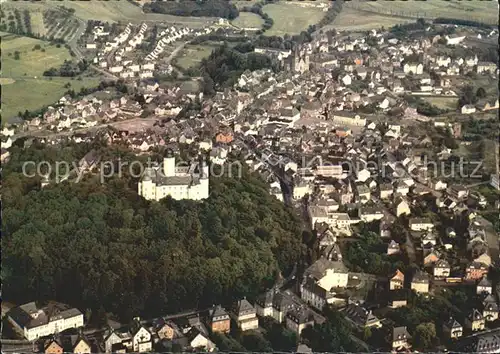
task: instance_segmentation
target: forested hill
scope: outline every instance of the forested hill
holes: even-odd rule
[[[147,317],[226,302],[246,295],[251,297],[273,281],[281,271],[289,270],[300,256],[301,248],[300,224],[292,212],[268,193],[266,184],[257,176],[244,171],[242,178],[219,177],[211,179],[211,197],[203,202],[165,200],[150,203],[139,197],[129,185],[130,180],[115,178],[101,185],[96,178],[88,178],[77,184],[66,182],[39,190],[18,174],[20,161],[30,158],[56,158],[63,155],[72,156],[71,148],[58,149],[48,147],[43,149],[13,150],[13,159],[5,166],[3,180],[2,255],[3,299],[17,303],[34,300],[55,299],[80,308],[111,312],[125,320],[139,314]]]
[[[232,20],[239,16],[239,12],[235,5],[230,3],[228,0],[198,0],[196,1],[156,1],[144,4],[143,8],[145,12],[151,12],[167,14],[179,16],[208,17],[217,17],[226,18]]]

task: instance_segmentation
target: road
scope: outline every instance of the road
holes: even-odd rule
[[[155,122],[158,118],[131,118],[133,119],[124,120],[116,122],[106,123],[100,124],[93,127],[84,128],[72,130],[73,131],[53,132],[45,133],[41,131],[24,132],[12,136],[12,140],[14,140],[25,137],[30,137],[43,138],[63,136],[69,136],[81,133],[91,132],[109,126],[113,126],[122,124],[127,123],[127,124],[137,122]]]

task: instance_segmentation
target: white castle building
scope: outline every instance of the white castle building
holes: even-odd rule
[[[192,164],[188,166],[176,166],[175,157],[165,157],[163,163],[163,169],[158,168],[146,168],[141,181],[138,184],[138,194],[149,200],[154,200],[158,201],[170,195],[174,199],[179,200],[183,199],[200,200],[208,198],[209,194],[209,179],[208,166],[204,164],[200,167],[199,172],[194,172],[198,164]]]

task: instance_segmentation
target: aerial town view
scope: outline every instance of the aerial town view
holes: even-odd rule
[[[0,1],[1,85],[1,343],[2,353],[181,353],[192,352],[261,353],[500,353],[500,206],[498,1],[482,0],[373,1],[369,0],[219,0],[25,1],[5,0]]]

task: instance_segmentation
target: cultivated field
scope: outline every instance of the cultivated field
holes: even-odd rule
[[[1,77],[2,93],[2,118],[7,120],[17,115],[18,111],[35,110],[54,103],[69,89],[64,87],[69,82],[73,90],[77,92],[83,87],[89,87],[96,86],[100,81],[95,78],[84,78],[80,80],[68,78],[51,78],[43,77],[43,72],[50,67],[58,67],[65,61],[71,58],[67,49],[63,47],[58,48],[47,42],[31,38],[5,33],[0,33],[2,46],[2,73]],[[35,45],[39,45],[41,49],[33,50]],[[15,59],[17,51],[19,59]]]
[[[440,17],[452,18],[477,21],[493,24],[498,24],[498,3],[495,1],[466,1],[452,0],[448,1],[438,0],[416,1],[376,1],[354,0],[344,3],[344,9],[348,8],[357,10],[364,13],[363,17],[365,22],[368,23],[371,17],[367,17],[370,13],[413,18],[426,18],[430,19]]]
[[[324,31],[333,28],[342,31],[366,31],[372,29],[379,29],[382,27],[388,28],[398,24],[406,23],[415,21],[414,19],[391,16],[373,13],[367,13],[347,7],[344,2],[343,9],[337,16],[331,25],[325,26]]]
[[[234,20],[231,23],[235,26],[243,29],[248,28],[256,28],[260,29],[264,22],[262,18],[256,14],[248,12],[240,12],[239,16]]]
[[[285,34],[298,34],[302,31],[306,30],[311,25],[315,25],[325,16],[325,12],[320,7],[306,6],[298,2],[277,2],[279,3],[268,4],[263,7],[263,11],[269,15],[274,21],[273,26],[264,33],[268,36],[276,35],[281,36]]]
[[[31,23],[33,31],[33,33],[39,36],[44,36],[48,33],[47,32],[44,22],[43,11],[32,11],[31,14]]]

